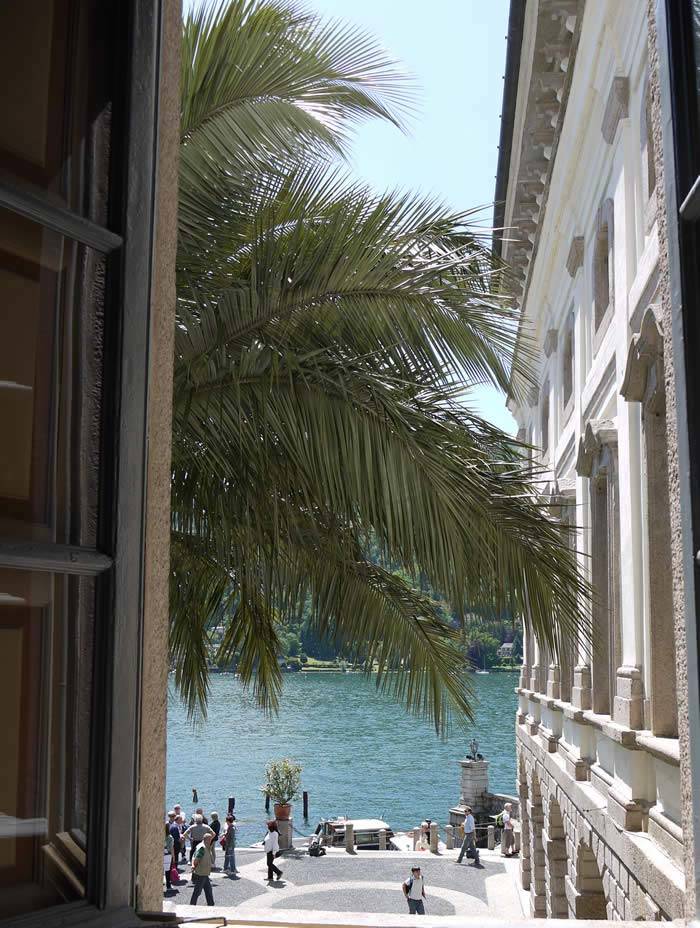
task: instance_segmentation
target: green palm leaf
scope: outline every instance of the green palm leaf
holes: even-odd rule
[[[339,24],[327,25],[290,3],[235,1],[192,15],[185,24],[180,232],[173,439],[172,651],[178,685],[191,712],[204,711],[208,693],[207,656],[212,627],[224,626],[217,659],[233,659],[262,706],[275,710],[280,699],[279,624],[310,603],[314,629],[363,656],[365,670],[411,710],[430,718],[438,731],[471,715],[471,695],[463,666],[459,628],[445,621],[432,598],[417,591],[419,577],[443,597],[463,623],[473,607],[509,610],[526,621],[556,656],[576,630],[588,631],[579,607],[589,594],[567,544],[533,482],[525,450],[469,409],[470,390],[477,383],[529,383],[527,350],[512,358],[517,320],[507,299],[507,270],[492,256],[476,213],[454,214],[433,199],[402,192],[375,194],[332,163],[357,119],[375,115],[401,124],[406,86],[395,66],[368,37]],[[368,557],[371,539],[381,563]]]

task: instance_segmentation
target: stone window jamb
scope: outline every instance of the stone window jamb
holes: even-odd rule
[[[614,705],[617,671],[621,658],[621,645],[619,611],[619,511],[617,449],[617,433],[612,420],[596,420],[588,423],[580,442],[576,468],[579,475],[589,478],[591,517],[591,578],[594,596],[592,605],[593,657],[591,664],[592,709],[598,714],[611,715]]]
[[[614,202],[609,196],[603,202],[598,210],[596,217],[594,246],[592,252],[593,314],[593,356],[597,353],[611,320],[614,310],[615,299],[614,270],[615,231],[614,224]]]

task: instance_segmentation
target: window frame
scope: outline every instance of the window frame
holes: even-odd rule
[[[137,876],[138,778],[141,680],[141,645],[143,632],[147,411],[151,294],[154,243],[162,0],[134,0],[115,6],[122,28],[114,39],[120,70],[116,84],[123,87],[123,136],[115,123],[110,187],[112,202],[109,224],[125,231],[123,236],[52,202],[28,184],[0,181],[0,205],[106,255],[109,267],[105,296],[114,319],[117,355],[109,372],[111,392],[102,399],[102,408],[117,415],[105,417],[100,508],[104,523],[95,548],[0,538],[0,566],[96,577],[95,675],[93,685],[87,840],[87,882],[85,899],[37,910],[9,920],[29,927],[72,921],[110,923],[116,909],[135,909]]]

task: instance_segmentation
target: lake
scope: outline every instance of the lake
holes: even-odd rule
[[[515,793],[515,721],[517,672],[473,676],[477,699],[475,724],[465,732],[456,728],[446,740],[440,740],[428,723],[410,716],[388,696],[377,692],[373,683],[358,673],[301,673],[285,675],[280,714],[274,719],[262,713],[234,675],[213,675],[208,721],[192,727],[171,683],[169,698],[167,792],[167,809],[180,801],[189,817],[193,809],[191,787],[198,789],[199,803],[207,813],[215,809],[223,819],[229,794],[235,796],[240,845],[262,840],[265,819],[264,800],[259,790],[267,761],[287,756],[303,765],[302,788],[309,792],[309,827],[303,823],[301,800],[295,802],[294,825],[298,833],[309,834],[320,818],[344,814],[353,817],[377,817],[386,820],[394,830],[406,830],[428,817],[444,825],[448,820],[448,811],[459,799],[460,768],[457,761],[466,754],[470,738],[477,737],[480,751],[490,763],[490,787],[492,791]]]

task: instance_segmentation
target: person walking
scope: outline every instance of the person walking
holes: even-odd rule
[[[168,811],[168,819],[166,825],[166,832],[171,836],[173,844],[172,859],[172,866],[177,867],[181,852],[181,830],[177,820],[177,815],[175,810]]]
[[[226,817],[225,831],[222,840],[224,851],[224,871],[234,874],[238,873],[236,865],[235,851],[236,845],[236,832],[235,815],[229,813]]]
[[[278,881],[282,876],[282,871],[274,864],[274,860],[279,852],[279,839],[278,828],[276,820],[272,820],[267,823],[268,830],[263,842],[264,847],[266,854],[267,867],[268,877],[267,875],[268,882],[274,880],[273,873],[275,874]]]
[[[402,885],[403,891],[408,903],[409,914],[425,915],[424,899],[426,898],[425,889],[425,883],[419,866],[415,866],[411,868],[411,875]]]
[[[217,812],[210,812],[210,827],[214,834],[214,839],[211,843],[212,865],[212,869],[216,869],[216,853],[217,845],[221,828],[221,823]]]
[[[474,858],[472,866],[480,866],[479,851],[476,845],[475,819],[472,813],[472,807],[466,806],[465,813],[464,830],[465,834],[456,863],[460,864],[465,854]]]
[[[210,829],[203,837],[201,842],[197,844],[192,860],[193,872],[192,877],[194,886],[189,905],[196,905],[200,895],[204,890],[207,906],[214,906],[213,890],[210,879],[211,867],[211,844],[213,840],[213,834]]]
[[[174,840],[170,830],[169,824],[166,823],[165,827],[164,856],[163,864],[164,868],[164,874],[167,892],[172,889],[172,870],[175,866],[174,847]]]
[[[192,863],[196,847],[203,839],[205,835],[214,836],[214,833],[210,827],[203,822],[203,816],[199,812],[194,815],[194,822],[185,831],[183,835],[183,839],[190,839],[190,856],[189,854],[190,863]]]
[[[514,852],[514,824],[512,816],[512,802],[505,803],[501,817],[502,821],[502,856],[508,857],[512,857]]]
[[[177,815],[176,820],[180,833],[180,845],[181,859],[183,864],[187,863],[186,846],[186,841],[184,837],[184,833],[186,830],[186,822],[184,814],[181,812]]]

